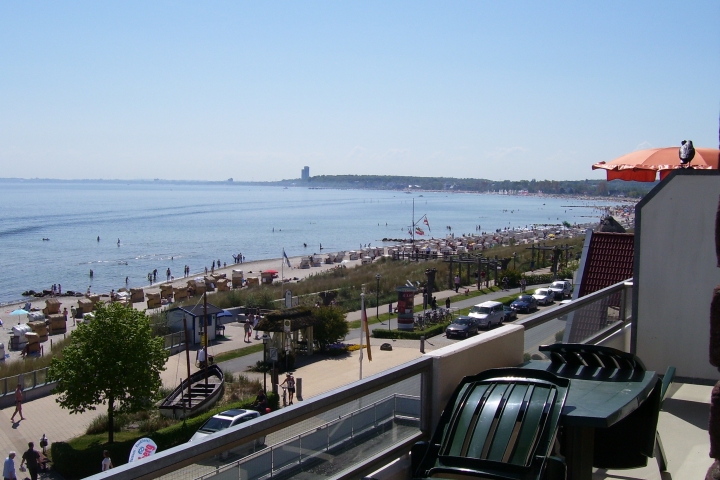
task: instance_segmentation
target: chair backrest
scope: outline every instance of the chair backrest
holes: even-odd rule
[[[646,370],[644,364],[638,357],[633,354],[612,348],[597,345],[575,344],[553,344],[539,346],[539,351],[547,353],[553,363],[565,364],[576,366],[584,366],[624,370],[631,370],[634,372],[643,372]]]
[[[562,408],[565,402],[570,381],[547,372],[520,368],[490,369],[477,375],[464,378],[455,391],[442,415],[434,436],[415,472],[415,477],[430,477],[450,474],[494,478],[529,479],[541,478],[547,458],[553,446]]]

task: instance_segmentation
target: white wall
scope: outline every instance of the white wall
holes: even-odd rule
[[[433,429],[438,424],[440,416],[454,390],[465,376],[474,375],[491,368],[509,367],[518,366],[523,362],[524,342],[524,326],[511,324],[502,326],[471,338],[427,353],[426,356],[433,357],[433,378],[432,405],[438,406],[432,413],[431,424]]]
[[[715,243],[714,239],[715,219],[720,193],[720,171],[697,171],[674,174],[655,188],[636,208],[635,295],[637,327],[635,341],[638,355],[649,369],[663,373],[669,364],[677,368],[676,376],[714,380],[720,379],[717,369],[708,363],[709,337],[709,315],[713,289],[720,283],[720,268],[716,267]]]

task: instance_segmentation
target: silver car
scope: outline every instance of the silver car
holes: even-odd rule
[[[536,289],[532,296],[537,300],[538,305],[549,305],[554,303],[554,293],[548,288],[540,288]]]

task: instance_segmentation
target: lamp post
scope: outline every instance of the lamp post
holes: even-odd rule
[[[379,284],[381,276],[380,274],[376,274],[375,278],[377,283],[376,290],[376,321],[379,321]]]
[[[267,366],[266,356],[267,350],[267,345],[269,338],[267,334],[265,333],[262,338],[264,348],[263,351],[263,358],[264,366],[263,364],[264,378],[264,391],[267,392],[266,380]]]

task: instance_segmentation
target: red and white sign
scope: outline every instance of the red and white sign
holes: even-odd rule
[[[137,461],[152,455],[157,452],[157,446],[154,441],[148,438],[140,438],[135,444],[131,450],[129,458],[129,462]]]

